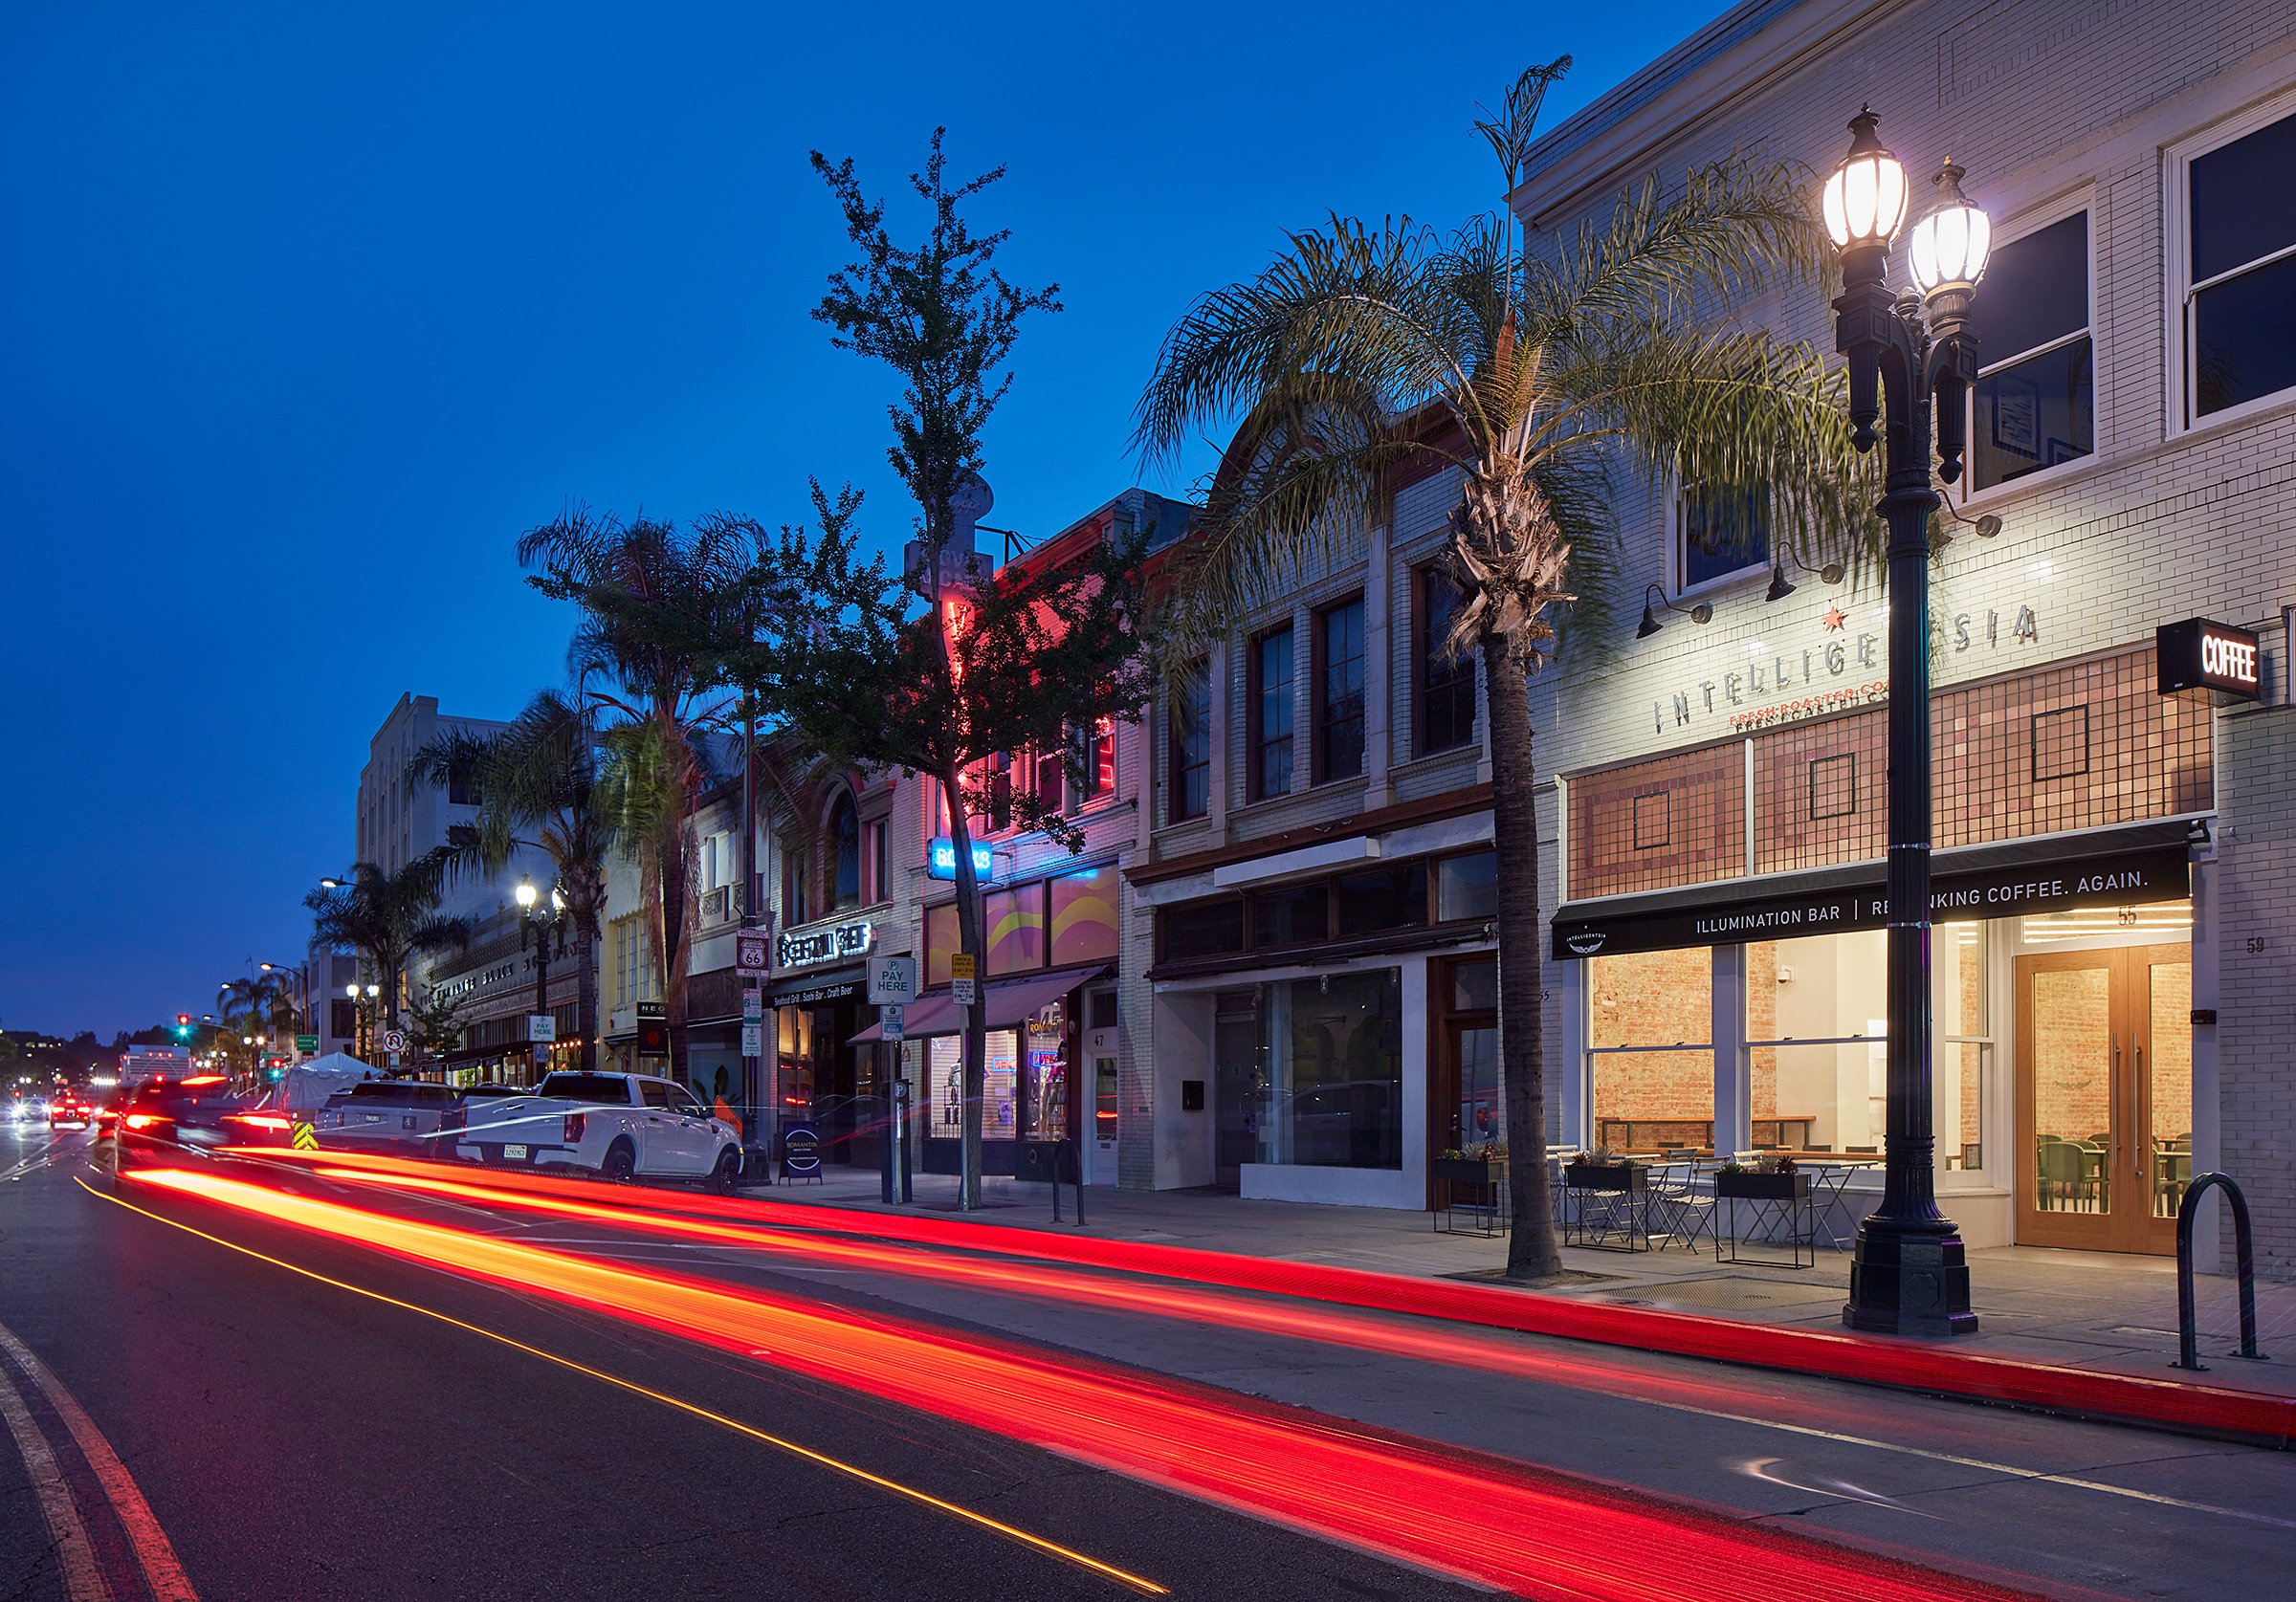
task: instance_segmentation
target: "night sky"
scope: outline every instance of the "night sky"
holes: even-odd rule
[[[806,150],[854,156],[872,191],[901,187],[936,123],[947,123],[953,172],[1011,166],[975,218],[1015,230],[1001,264],[1022,283],[1059,282],[1068,310],[1028,329],[988,450],[995,524],[1049,535],[1140,478],[1128,446],[1132,409],[1161,334],[1196,293],[1245,274],[1329,209],[1448,223],[1492,204],[1497,183],[1471,118],[1524,65],[1572,52],[1577,69],[1548,101],[1547,127],[1720,11],[1719,0],[1596,10],[1529,6],[1417,16],[1385,5],[1061,7],[638,5],[127,6],[15,5],[0,27],[0,458],[6,583],[0,654],[10,690],[0,797],[0,1026],[110,1035],[211,1005],[218,982],[303,951],[306,889],[351,859],[353,797],[369,736],[402,691],[436,694],[447,711],[503,717],[563,673],[567,613],[523,587],[513,542],[567,502],[681,518],[715,507],[798,521],[808,473],[863,486],[877,538],[905,539],[911,513],[884,461],[886,375],[830,345],[807,314],[847,245]],[[1148,487],[1185,494],[1203,452]]]

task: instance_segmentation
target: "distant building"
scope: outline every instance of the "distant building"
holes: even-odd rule
[[[372,864],[390,874],[447,842],[450,827],[476,820],[475,799],[459,785],[409,783],[407,769],[419,751],[442,735],[496,735],[509,726],[503,721],[440,713],[436,697],[404,693],[371,739],[369,758],[362,770],[357,800],[355,861]],[[522,875],[545,887],[553,871],[547,857],[538,850],[521,850],[503,873],[489,880],[465,878],[451,886],[439,911],[444,914],[484,917],[513,904],[511,891]]]

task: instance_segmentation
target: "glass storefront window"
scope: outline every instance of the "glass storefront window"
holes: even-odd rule
[[[982,900],[987,976],[995,977],[1042,968],[1045,964],[1046,937],[1043,884],[1038,883],[1004,891],[991,891]]]
[[[1337,935],[1344,938],[1422,926],[1427,922],[1427,867],[1424,861],[1402,867],[1366,870],[1343,876],[1336,881]]]
[[[1713,1146],[1714,1060],[1711,1048],[1712,962],[1710,949],[1691,949],[1592,957],[1587,965],[1592,1126],[1596,1144],[1619,1152]]]
[[[1056,967],[1098,960],[1114,960],[1117,955],[1116,869],[1113,865],[1053,878],[1049,884],[1050,925],[1050,965]]]
[[[1887,932],[1872,930],[1745,946],[1751,1133],[1754,1146],[1881,1155],[1885,1148],[1887,1072]],[[1932,1120],[1940,1168],[1976,1170],[1983,1165],[1984,1113],[1992,1053],[1987,1027],[1984,926],[1969,923],[1936,926],[1932,942]]]
[[[951,956],[960,949],[960,926],[958,910],[954,902],[927,909],[924,915],[926,956],[925,985],[931,986],[950,983],[952,972]]]
[[[1232,897],[1161,909],[1158,913],[1159,946],[1163,961],[1178,961],[1199,956],[1232,954],[1244,949],[1244,904],[1240,898]]]
[[[1442,860],[1438,869],[1438,920],[1443,921],[1494,917],[1496,913],[1496,867],[1495,850]]]
[[[1018,1037],[1012,1029],[988,1031],[985,1055],[985,1099],[982,1115],[983,1139],[1014,1139],[1017,1127],[1016,1107]],[[953,1035],[933,1037],[929,1044],[932,1111],[927,1129],[931,1139],[961,1140],[963,1124],[963,1090],[961,1073],[961,1038]]]
[[[2128,938],[2148,941],[2181,941],[2190,939],[2193,916],[2189,898],[2131,906],[2081,909],[2022,917],[2021,937],[2026,946],[2060,945],[2073,942]]]
[[[1250,898],[1251,944],[1257,950],[1322,940],[1327,934],[1330,893],[1327,885],[1319,880],[1312,885],[1280,889],[1258,893]]]
[[[1057,1002],[1027,1021],[1024,1032],[1026,1047],[1025,1067],[1028,1086],[1027,1138],[1038,1141],[1057,1140],[1070,1136],[1068,1088],[1065,1049],[1065,1009]]]
[[[1402,1004],[1399,969],[1383,969],[1267,985],[1258,993],[1259,1058],[1267,1075],[1257,1117],[1249,1120],[1257,1135],[1253,1160],[1266,1163],[1394,1169],[1402,1165]]]

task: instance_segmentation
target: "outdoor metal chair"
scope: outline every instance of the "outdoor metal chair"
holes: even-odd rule
[[[1651,1165],[1647,1185],[1651,1233],[1666,1247],[1679,1240],[1695,1252],[1702,1237],[1710,1245],[1714,1242],[1718,1213],[1717,1201],[1711,1190],[1701,1193],[1696,1187],[1702,1175],[1700,1163],[1694,1158]]]

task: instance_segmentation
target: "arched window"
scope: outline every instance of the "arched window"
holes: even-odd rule
[[[828,823],[829,847],[833,867],[831,898],[834,911],[842,911],[858,907],[861,901],[861,851],[860,829],[856,810],[850,793],[841,792],[830,809]]]

